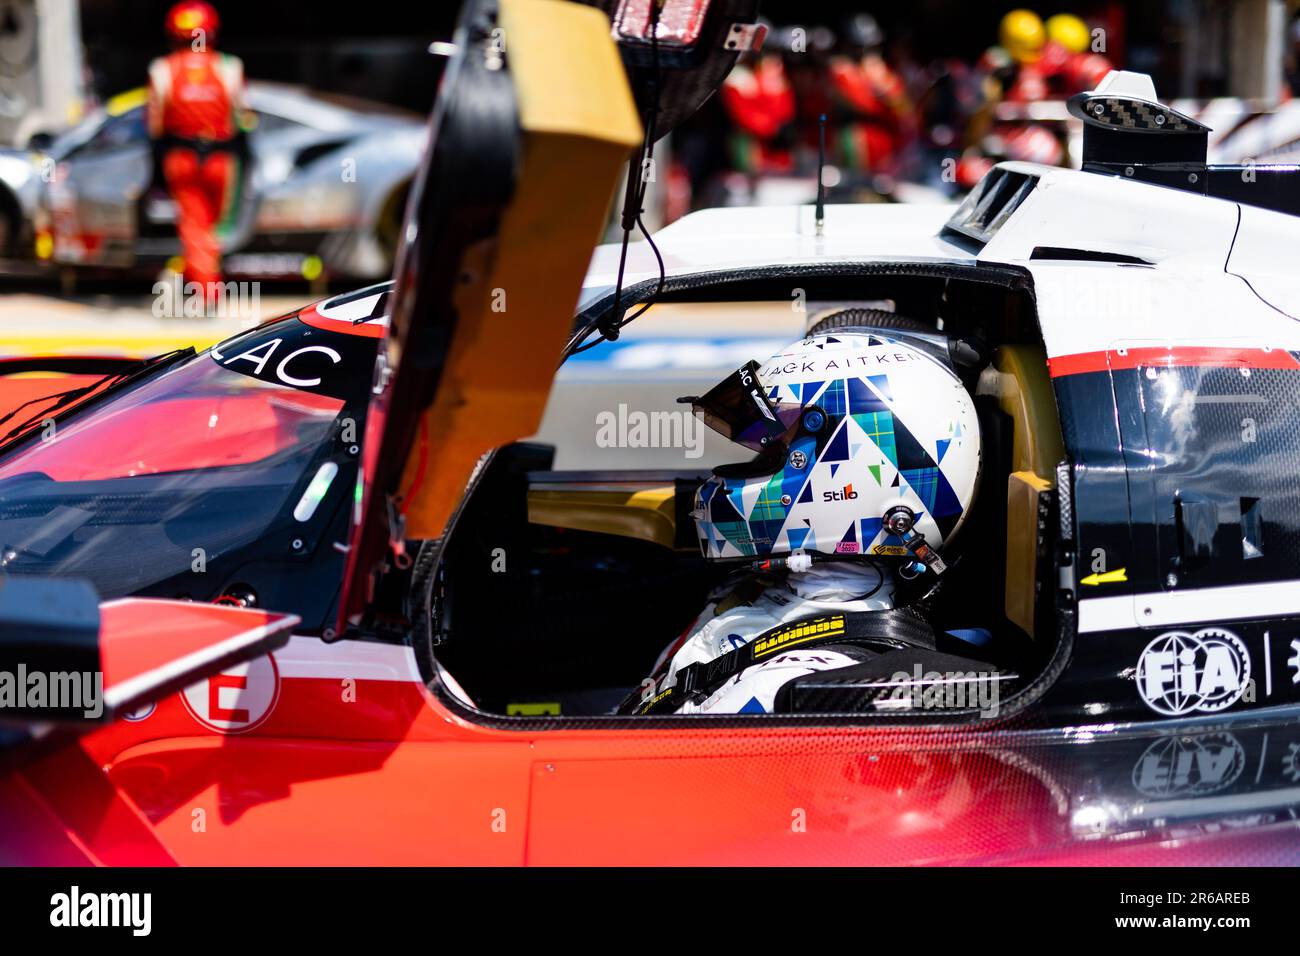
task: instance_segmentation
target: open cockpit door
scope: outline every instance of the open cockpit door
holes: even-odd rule
[[[554,0],[470,0],[462,10],[430,120],[429,143],[411,195],[396,270],[391,326],[378,356],[344,588],[340,629],[360,624],[385,567],[405,565],[404,541],[440,537],[483,453],[536,432],[593,249],[601,239],[620,174],[649,127],[659,137],[695,110],[721,81],[741,51],[757,41],[753,0],[672,0],[654,8],[641,0],[589,4]]]
[[[463,7],[430,121],[430,141],[410,199],[398,262],[390,332],[381,344],[366,434],[340,624],[357,623],[385,564],[403,562],[404,539],[438,537],[478,459],[488,448],[528,435],[538,424],[593,246],[599,240],[622,164],[642,137],[630,90],[604,13],[562,0],[471,0]]]

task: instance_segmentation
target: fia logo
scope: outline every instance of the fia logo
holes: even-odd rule
[[[1224,710],[1241,699],[1249,684],[1251,667],[1249,653],[1240,639],[1233,633],[1219,628],[1206,628],[1192,634],[1177,631],[1165,633],[1151,642],[1142,652],[1137,665],[1136,681],[1140,695],[1152,710],[1168,716],[1179,716],[1197,711],[1211,713]]]
[[[844,487],[841,491],[826,491],[821,494],[825,502],[837,501],[856,500],[859,496],[850,483]]]
[[[1163,737],[1150,745],[1135,764],[1132,774],[1133,787],[1145,796],[1156,798],[1167,798],[1173,796],[1201,795],[1219,791],[1234,784],[1244,769],[1246,758],[1244,749],[1232,733]]]

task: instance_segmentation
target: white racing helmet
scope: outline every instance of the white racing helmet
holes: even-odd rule
[[[690,399],[698,416],[729,439],[759,452],[752,462],[718,467],[696,494],[694,512],[702,553],[710,559],[761,558],[797,552],[842,556],[909,554],[902,537],[892,531],[885,517],[905,508],[913,527],[933,549],[953,538],[971,502],[980,470],[980,434],[973,401],[953,370],[920,343],[891,332],[862,329],[813,334],[760,365],[751,361],[702,397]]]

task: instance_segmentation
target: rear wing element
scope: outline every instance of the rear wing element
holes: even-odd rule
[[[1300,216],[1300,166],[1267,164],[1208,165],[1208,126],[1159,102],[1150,76],[1126,71],[1111,71],[1095,90],[1071,97],[1067,109],[1084,123],[1082,170],[1114,175]]]

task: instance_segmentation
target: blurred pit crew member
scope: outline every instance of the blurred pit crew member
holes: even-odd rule
[[[1038,67],[1047,85],[1049,97],[1065,99],[1077,93],[1094,89],[1113,67],[1106,56],[1091,51],[1092,35],[1084,21],[1071,14],[1057,14],[1048,18],[1045,24],[1047,39]]]
[[[918,78],[917,108],[919,120],[918,147],[921,159],[916,168],[918,178],[928,185],[948,193],[969,190],[992,163],[985,163],[973,174],[970,165],[982,159],[976,151],[967,150],[971,143],[979,141],[988,131],[988,114],[985,109],[982,72],[957,57],[933,61]]]
[[[999,102],[1025,104],[1050,99],[1065,99],[1081,91],[1093,89],[1112,68],[1107,57],[1090,51],[1091,35],[1086,23],[1072,14],[1055,14],[1045,24],[1030,10],[1013,10],[1000,23],[999,45],[987,50],[980,62],[985,74],[986,119],[971,126],[974,131],[983,126],[978,139],[979,149],[968,152],[958,167],[958,181],[963,188],[971,188],[993,163],[1007,159],[1062,166],[1068,157],[1062,137],[1046,125],[1025,119],[993,121],[992,115]]]
[[[892,614],[898,580],[936,573],[920,558],[934,555],[957,531],[973,498],[980,465],[980,434],[973,401],[945,357],[897,333],[856,330],[809,336],[763,364],[751,361],[702,397],[687,399],[706,424],[758,455],[752,462],[718,467],[696,493],[693,514],[702,551],[707,560],[738,563],[739,572],[715,593],[687,631],[661,654],[652,674],[619,708],[622,713],[773,713],[783,686],[807,674],[849,666],[871,658],[876,653],[843,637],[799,634],[799,625],[820,616],[842,613],[865,626]],[[922,541],[890,530],[899,514],[908,516]],[[719,681],[717,668],[725,664],[736,669]],[[715,673],[700,678],[711,661]]]
[[[1038,14],[1025,8],[1009,11],[1000,21],[998,43],[986,50],[980,59],[979,66],[994,85],[987,93],[990,101],[1033,102],[1047,98],[1048,92],[1046,82],[1038,67],[1047,43],[1046,27]]]
[[[838,135],[840,164],[847,168],[865,172],[889,172],[894,169],[901,151],[914,134],[913,112],[902,79],[882,56],[883,34],[875,19],[866,13],[850,18],[840,36],[842,53],[831,58],[828,75],[832,103],[831,122]]]
[[[1091,34],[1086,24],[1073,14],[1054,14],[1045,24],[1030,10],[1014,10],[1004,16],[999,29],[999,44],[985,52],[979,63],[997,86],[992,93],[992,99],[1015,103],[1027,103],[1050,99],[1064,99],[1079,92],[1093,89],[1113,66],[1105,56],[1091,51]]]
[[[243,63],[236,57],[214,50],[220,21],[213,7],[200,0],[186,0],[173,6],[166,17],[166,30],[174,51],[152,62],[149,69],[148,128],[161,164],[162,176],[177,209],[177,229],[182,248],[185,280],[199,283],[210,305],[215,283],[221,282],[221,253],[218,228],[236,200],[241,173],[238,143],[245,106]]]
[[[751,176],[792,173],[794,166],[796,103],[795,93],[785,68],[784,55],[789,49],[790,31],[775,31],[769,26],[762,49],[756,53],[746,53],[729,73],[721,89],[721,100],[733,129],[729,141],[733,169]]]

